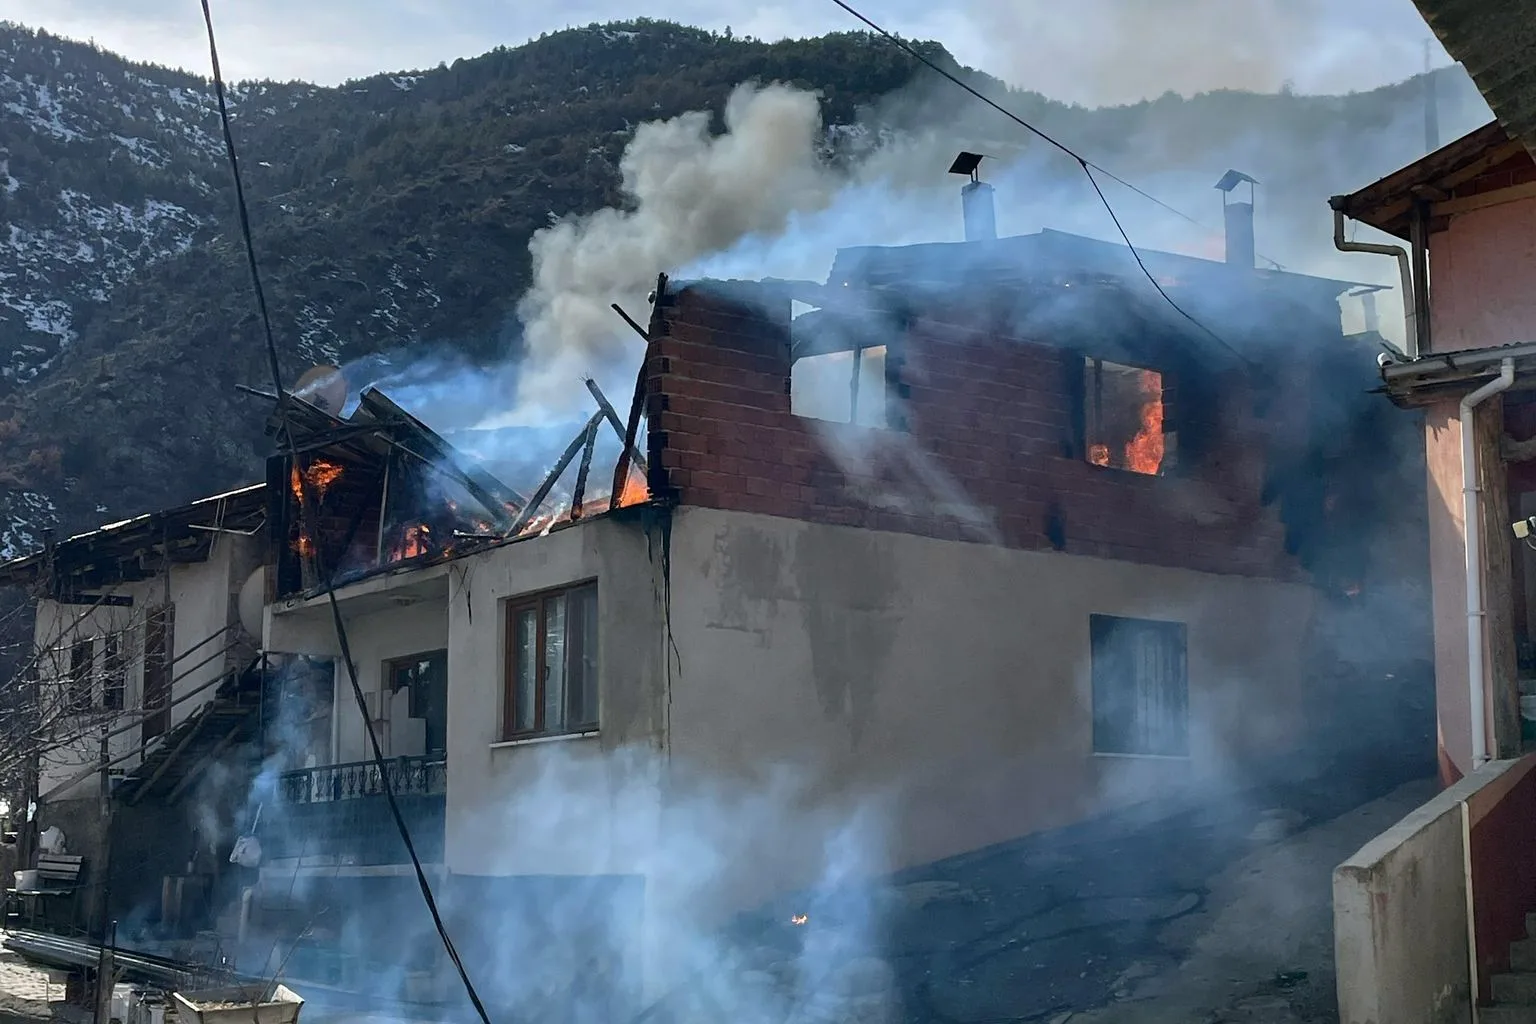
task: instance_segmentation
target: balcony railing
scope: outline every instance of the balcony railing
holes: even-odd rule
[[[279,777],[278,788],[279,800],[289,804],[307,804],[355,799],[385,795],[385,777],[396,796],[439,796],[445,793],[445,762],[439,757],[394,757],[380,765],[372,761],[346,763],[285,772]]]

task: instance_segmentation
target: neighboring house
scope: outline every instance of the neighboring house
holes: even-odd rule
[[[1444,0],[1415,1],[1454,59],[1463,61],[1499,119],[1350,195],[1333,197],[1336,242],[1346,249],[1346,218],[1377,228],[1407,245],[1368,245],[1403,262],[1412,341],[1407,350],[1380,358],[1380,373],[1388,398],[1424,417],[1440,768],[1445,791],[1368,844],[1334,872],[1335,935],[1340,1017],[1345,1024],[1390,1020],[1536,1020],[1536,797],[1536,758],[1528,754],[1536,712],[1536,500],[1536,247],[1536,95],[1530,84],[1532,41],[1528,5],[1506,0],[1470,5]]]
[[[1420,268],[1415,286],[1417,348],[1412,358],[1383,360],[1381,372],[1388,396],[1398,405],[1423,410],[1429,486],[1429,546],[1432,571],[1437,698],[1443,776],[1452,782],[1491,757],[1513,757],[1523,750],[1520,695],[1536,695],[1536,567],[1510,524],[1536,514],[1536,446],[1521,444],[1536,434],[1536,407],[1530,403],[1528,377],[1536,363],[1536,160],[1496,121],[1350,195],[1331,200],[1336,212],[1409,242],[1411,262]],[[1466,511],[1474,511],[1474,550],[1468,556]],[[1465,446],[1461,431],[1468,422],[1476,436]],[[1471,672],[1480,675],[1473,701]],[[1479,404],[1463,414],[1469,396]]]
[[[258,638],[241,628],[237,611],[239,589],[261,564],[266,488],[257,485],[121,522],[50,545],[41,552],[0,565],[0,582],[28,587],[35,596],[33,679],[40,725],[36,790],[37,816],[25,833],[32,837],[54,825],[62,830],[70,853],[83,856],[88,897],[80,908],[84,923],[97,922],[102,892],[111,887],[120,899],[158,897],[162,874],[184,873],[195,839],[182,818],[157,843],[141,833],[166,823],[144,817],[150,807],[176,806],[183,796],[196,797],[197,766],[241,737],[231,731],[245,720],[243,712],[229,719],[213,714],[255,656]],[[145,848],[153,855],[152,865],[138,860]],[[123,814],[104,814],[114,803]]]

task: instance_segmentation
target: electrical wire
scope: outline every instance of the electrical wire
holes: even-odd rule
[[[335,593],[335,579],[320,564],[318,545],[311,545],[310,560],[328,598],[340,656],[345,668],[368,736],[375,766],[379,769],[381,787],[404,846],[412,864],[418,885],[443,947],[454,966],[471,1004],[483,1024],[491,1024],[490,1018],[447,929],[395,795],[381,747],[353,661],[343,618]],[[312,492],[301,468],[287,408],[287,400],[268,308],[260,276],[219,61],[209,0],[200,0],[208,38],[215,91],[226,150],[234,180],[239,219],[246,256],[264,332],[265,344],[284,438],[289,448],[292,470],[298,481],[301,517],[309,536],[317,538]]]
[[[1094,175],[1096,171],[1194,223],[1198,222],[1082,156],[1062,142],[1022,118],[986,95],[862,13],[845,0],[830,0],[836,5],[913,58],[1072,159],[1079,165],[1141,271],[1159,295],[1175,312],[1246,364],[1253,364],[1218,334],[1179,305],[1164,289],[1147,267],[1140,252],[1132,242]]]

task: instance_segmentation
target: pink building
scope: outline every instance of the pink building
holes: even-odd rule
[[[1409,244],[1396,250],[1406,278],[1413,268],[1406,358],[1382,357],[1382,373],[1389,398],[1401,406],[1422,410],[1425,422],[1440,757],[1443,780],[1453,782],[1488,759],[1517,756],[1523,749],[1520,698],[1536,706],[1536,556],[1529,554],[1515,527],[1536,511],[1536,404],[1530,389],[1536,380],[1536,160],[1496,121],[1350,195],[1331,200],[1341,229],[1346,217],[1377,228]],[[1472,509],[1471,545],[1465,524]],[[1464,445],[1463,427],[1472,427]]]

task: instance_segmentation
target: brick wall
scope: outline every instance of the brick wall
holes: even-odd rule
[[[1181,432],[1202,437],[1198,454],[1182,459],[1174,474],[1158,478],[1090,465],[1082,456],[1069,384],[1081,354],[927,319],[914,322],[886,356],[891,401],[905,394],[895,430],[803,419],[790,412],[789,300],[766,287],[737,283],[703,283],[658,296],[651,325],[645,389],[653,495],[685,504],[961,540],[968,540],[1219,572],[1296,579],[1278,513],[1260,499],[1266,485],[1265,449],[1276,430],[1289,429],[1295,407],[1284,404],[1262,411],[1241,373],[1199,390],[1216,404],[1174,400]],[[1171,393],[1194,392],[1167,376]]]

